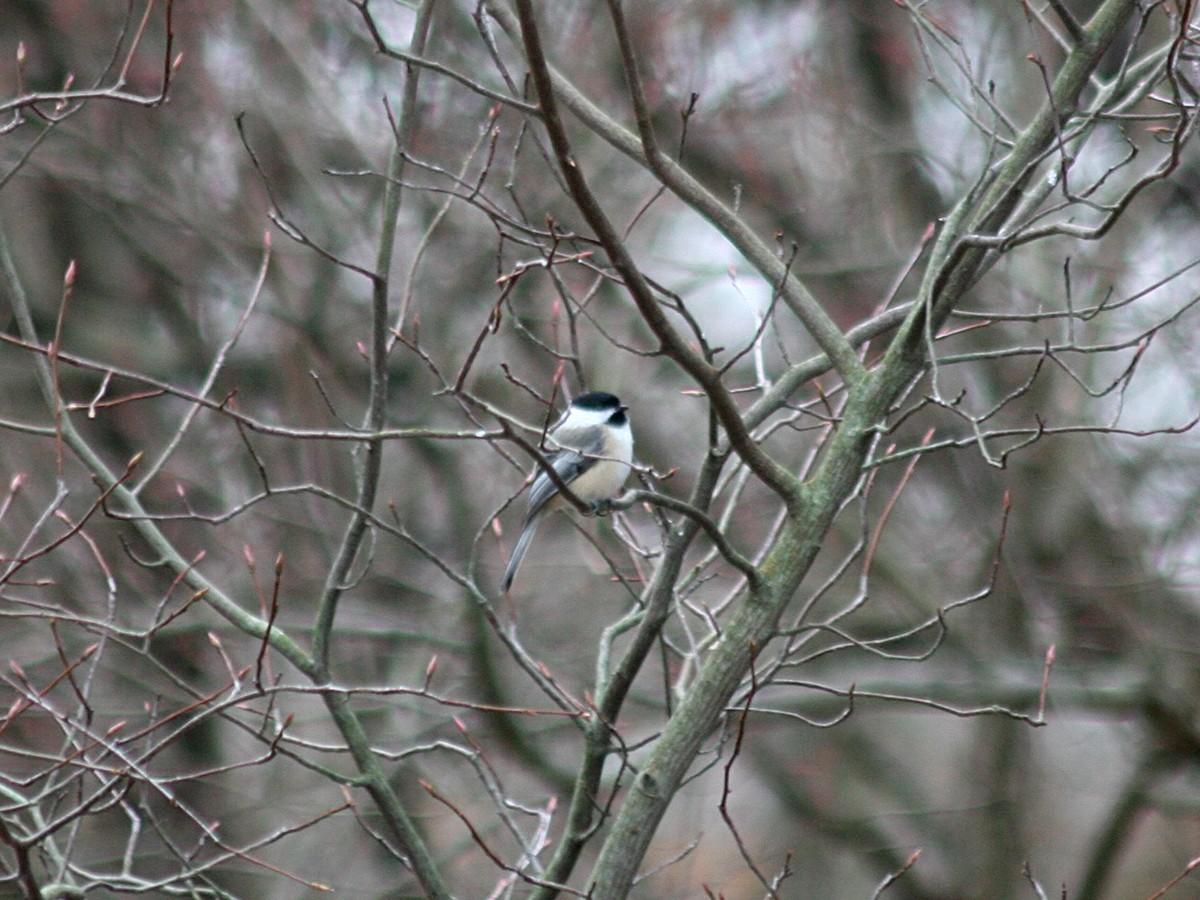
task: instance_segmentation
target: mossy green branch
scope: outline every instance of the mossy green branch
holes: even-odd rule
[[[942,235],[924,279],[924,300],[915,305],[881,362],[867,378],[850,385],[841,420],[814,479],[803,487],[800,502],[789,508],[788,517],[760,567],[761,582],[734,613],[648,757],[618,811],[587,886],[593,900],[618,900],[627,896],[656,829],[697,753],[747,674],[757,653],[774,634],[777,622],[811,566],[838,511],[856,489],[877,428],[903,389],[924,368],[925,328],[944,319],[980,273],[987,250],[959,239],[962,233],[999,229],[1019,201],[1021,190],[1057,132],[1056,124],[1076,109],[1079,97],[1098,61],[1136,6],[1135,0],[1108,0],[1085,26],[1081,38],[1056,77],[1045,106],[984,183],[956,208],[949,221],[953,231]]]

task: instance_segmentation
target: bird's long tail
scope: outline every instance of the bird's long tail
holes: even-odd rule
[[[519,536],[511,555],[503,577],[503,593],[508,593],[523,558],[538,526],[541,516],[536,514],[527,519]]]

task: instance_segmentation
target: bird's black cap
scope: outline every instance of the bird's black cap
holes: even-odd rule
[[[621,401],[614,394],[598,391],[583,394],[576,398],[571,404],[576,407],[590,410],[601,411],[608,409],[617,409],[622,407]]]
[[[626,411],[628,407],[621,403],[620,399],[611,393],[597,391],[583,394],[576,398],[572,403],[573,407],[599,412],[612,411],[607,421],[614,426],[624,425],[627,421]]]

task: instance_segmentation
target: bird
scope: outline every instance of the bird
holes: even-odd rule
[[[576,397],[550,431],[548,438],[553,449],[545,460],[574,496],[598,511],[616,496],[624,484],[630,471],[633,457],[633,437],[626,406],[616,395],[601,391],[591,391]],[[525,520],[503,576],[503,591],[508,593],[524,556],[543,516],[568,502],[544,468],[538,466],[530,489]]]

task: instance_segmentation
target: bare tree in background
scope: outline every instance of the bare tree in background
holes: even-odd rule
[[[1193,2],[600,3],[596,2],[90,3],[21,1],[3,11],[0,129],[0,289],[10,321],[0,351],[3,498],[0,502],[0,885],[27,898],[96,895],[542,897],[1186,897],[1200,866],[1200,697],[1196,443],[1200,193],[1193,139],[1200,81]],[[602,388],[630,404],[639,467],[610,516],[565,515],[545,523],[508,597],[497,588],[547,428],[572,395]]]

